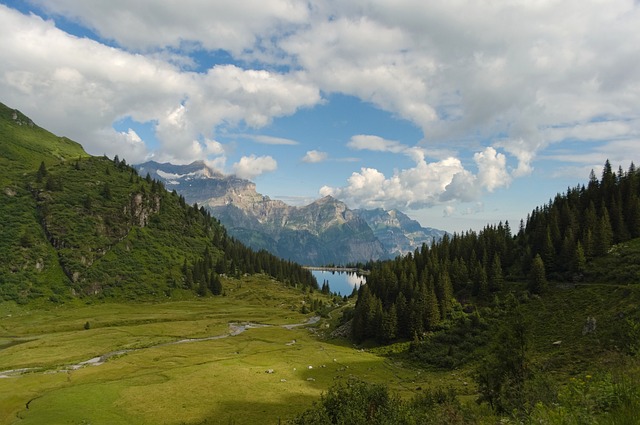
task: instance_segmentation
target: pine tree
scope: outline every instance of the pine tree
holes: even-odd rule
[[[437,280],[436,293],[438,301],[440,317],[445,318],[449,315],[451,308],[451,300],[453,297],[453,289],[449,275],[448,271],[445,268],[439,275]]]
[[[628,226],[631,238],[635,238],[640,237],[640,197],[637,196],[630,201],[629,213]]]
[[[100,193],[102,197],[106,200],[111,200],[112,198],[110,186],[108,183],[104,183],[104,184]]]
[[[606,255],[611,247],[613,240],[613,232],[607,209],[603,206],[601,209],[601,215],[596,228],[596,232],[594,234],[594,254],[597,256],[602,256]]]
[[[396,305],[392,304],[388,311],[383,313],[381,328],[380,336],[381,341],[387,343],[395,339],[397,335],[397,314]]]
[[[574,257],[571,263],[572,263],[573,272],[580,274],[584,273],[586,266],[586,259],[584,251],[580,242],[578,242],[576,246],[575,253]]]
[[[504,281],[502,267],[499,255],[494,255],[494,257],[491,269],[489,285],[491,291],[497,291],[502,289],[504,285]]]
[[[44,161],[42,161],[39,167],[38,171],[36,175],[36,180],[38,183],[42,182],[43,178],[47,176],[48,172],[47,173],[47,169],[44,163]]]
[[[423,288],[424,294],[424,312],[422,317],[423,321],[423,329],[432,329],[440,323],[441,315],[441,309],[437,297],[435,289],[433,284],[430,284]],[[448,311],[444,307],[443,310]]]
[[[410,335],[408,331],[409,327],[408,324],[409,320],[408,313],[408,306],[405,295],[401,291],[396,300],[395,307],[396,305],[397,327],[397,333],[398,337],[404,337],[408,338]]]
[[[540,294],[546,291],[548,284],[546,278],[545,266],[543,261],[539,254],[534,258],[529,275],[529,284],[528,288],[531,292],[536,294]]]
[[[525,404],[525,384],[530,375],[528,356],[528,325],[519,309],[516,305],[509,315],[509,319],[496,334],[492,342],[487,356],[481,363],[476,372],[475,377],[480,395],[478,402],[488,402],[492,408],[499,412],[511,412]],[[540,269],[544,272],[544,266]]]
[[[213,295],[217,296],[222,294],[223,290],[222,283],[218,274],[212,272],[210,277],[209,284],[209,289]]]

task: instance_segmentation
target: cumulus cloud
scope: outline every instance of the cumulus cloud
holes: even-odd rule
[[[447,207],[446,205],[443,211],[443,217],[450,217],[454,216],[455,212],[455,208],[452,206],[448,205]]]
[[[245,2],[216,2],[193,0],[183,4],[155,0],[97,2],[78,0],[32,0],[54,17],[60,16],[90,28],[115,47],[68,35],[37,16],[26,16],[0,4],[0,90],[6,103],[35,112],[34,119],[48,128],[84,143],[91,152],[102,153],[106,132],[116,151],[130,149],[124,156],[147,155],[111,129],[112,123],[127,116],[138,122],[155,122],[162,156],[184,161],[211,151],[205,140],[215,138],[219,126],[264,127],[275,119],[321,103],[322,93],[351,95],[416,125],[423,132],[422,148],[437,150],[468,145],[479,151],[474,159],[477,174],[461,168],[447,178],[438,197],[470,198],[477,186],[491,191],[533,171],[536,160],[555,145],[568,140],[583,144],[592,156],[600,154],[594,141],[628,144],[638,140],[640,92],[640,7],[629,0],[542,2],[426,2],[419,0],[373,0],[296,2],[289,0],[249,0]],[[410,154],[421,168],[420,152],[394,141],[363,135],[351,139],[351,149]],[[197,57],[188,51],[227,52],[233,64],[219,65],[197,72]],[[505,166],[504,153],[516,157],[517,165],[511,169]],[[388,177],[386,193],[404,185]],[[454,157],[445,154],[425,168],[434,167]],[[504,154],[483,150],[487,146],[499,147]],[[354,174],[373,178],[365,168]],[[57,105],[51,108],[38,109],[38,105]],[[562,152],[547,157],[562,158]]]
[[[387,177],[377,169],[363,167],[359,172],[355,172],[348,178],[346,186],[338,188],[325,186],[320,189],[321,196],[331,195],[357,207],[373,208],[382,207],[388,209],[394,208],[405,209],[419,209],[453,201],[466,202],[477,201],[484,191],[493,191],[510,183],[511,177],[507,170],[505,155],[497,152],[493,147],[489,147],[473,156],[477,171],[476,175],[464,167],[459,159],[451,157],[432,162],[427,162],[423,151],[418,148],[407,148],[403,153],[413,158],[416,162],[414,167],[397,171],[392,176]]]
[[[225,49],[239,55],[244,50],[252,49],[259,39],[274,36],[296,24],[303,24],[308,18],[309,10],[305,3],[286,0],[248,0],[241,2],[214,2],[203,0],[193,0],[178,4],[173,2],[152,0],[140,0],[133,2],[126,0],[114,0],[89,4],[81,0],[32,0],[52,13],[74,19],[91,28],[106,39],[115,40],[119,45],[136,50],[144,51],[166,46],[179,47],[186,41],[192,41],[209,50]]]
[[[493,3],[489,5],[471,1],[426,4],[419,0],[392,2],[362,0],[347,3],[332,3],[321,9],[314,24],[289,37],[281,44],[323,89],[354,95],[422,127],[427,145],[466,140],[480,136],[497,146],[496,134],[505,139],[504,150],[520,158],[516,176],[529,174],[537,152],[574,134],[579,137],[589,133],[572,130],[591,126],[593,119],[608,121],[610,125],[599,125],[598,136],[605,138],[620,135],[620,126],[637,115],[637,102],[640,97],[640,50],[634,47],[640,43],[640,33],[633,29],[640,25],[640,8],[628,1],[598,2]],[[562,132],[546,130],[566,126],[569,131]]]
[[[358,172],[354,172],[349,178],[346,186],[339,188],[325,186],[320,189],[321,196],[331,195],[342,200],[353,206],[371,208],[383,207],[384,208],[417,209],[434,205],[439,203],[439,197],[456,174],[464,171],[462,164],[458,159],[451,157],[436,162],[428,163],[423,158],[416,163],[415,167],[394,172],[393,176],[387,177],[377,169],[364,167]]]
[[[478,178],[480,186],[491,192],[498,187],[503,187],[508,185],[511,179],[506,168],[506,158],[504,154],[499,153],[492,147],[488,147],[482,152],[474,153],[474,161],[476,162],[478,169]]]
[[[238,177],[251,180],[258,176],[267,172],[275,171],[277,168],[277,162],[270,156],[262,156],[258,157],[254,155],[244,156],[237,162],[233,164],[233,171]]]
[[[293,114],[300,108],[312,106],[321,101],[320,91],[299,72],[279,73],[263,70],[242,69],[234,65],[216,65],[204,73],[183,71],[171,63],[158,59],[155,55],[146,56],[107,46],[87,38],[74,37],[58,29],[52,21],[46,21],[35,15],[25,15],[0,4],[0,50],[4,53],[0,65],[0,90],[3,94],[3,101],[22,110],[28,110],[35,121],[58,134],[65,135],[82,143],[90,153],[116,152],[127,158],[146,156],[117,134],[111,125],[124,117],[130,117],[134,122],[155,122],[156,136],[160,144],[156,157],[181,162],[203,159],[206,155],[219,153],[221,147],[208,144],[218,126],[246,124],[252,127],[261,127],[271,122],[273,118]],[[59,2],[69,8],[77,6],[80,14],[84,8],[81,3]],[[40,105],[56,105],[44,109]],[[114,144],[111,148],[104,145],[109,142]]]
[[[302,159],[303,162],[310,163],[317,163],[325,161],[328,157],[328,154],[325,152],[314,150],[310,150],[312,151],[307,151],[305,155]]]
[[[150,159],[151,155],[148,151],[143,141],[135,131],[131,129],[125,132],[117,132],[112,129],[104,129],[98,139],[99,143],[95,147],[96,152],[101,149],[102,153],[110,157],[117,155],[128,162],[133,164],[143,162]]]

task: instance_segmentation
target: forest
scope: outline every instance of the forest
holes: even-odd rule
[[[479,232],[469,231],[461,234],[445,235],[441,241],[394,260],[369,264],[371,270],[366,284],[360,288],[353,318],[353,339],[359,342],[372,338],[382,343],[404,338],[411,339],[435,328],[469,300],[490,301],[495,293],[503,289],[504,281],[525,282],[530,292],[540,295],[546,291],[549,281],[572,284],[589,280],[591,276],[586,271],[587,262],[606,255],[614,245],[640,236],[640,173],[632,162],[627,172],[620,169],[615,173],[607,160],[600,180],[591,172],[588,184],[567,189],[566,193],[557,195],[542,207],[538,207],[520,222],[517,232],[513,235],[509,222],[487,226]],[[636,276],[618,276],[622,279]]]

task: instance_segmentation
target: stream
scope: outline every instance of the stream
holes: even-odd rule
[[[225,334],[201,338],[190,338],[157,344],[142,348],[126,349],[114,351],[75,364],[67,365],[57,369],[44,370],[44,368],[24,368],[0,371],[0,379],[15,377],[26,373],[44,371],[44,373],[57,373],[74,371],[86,366],[99,366],[103,364],[110,358],[141,350],[165,346],[215,340],[239,335],[249,329],[266,327],[270,327],[274,325],[250,323],[229,323],[229,332]],[[292,329],[303,326],[316,324],[321,318],[318,316],[313,316],[303,323],[283,325],[279,325],[286,329]]]

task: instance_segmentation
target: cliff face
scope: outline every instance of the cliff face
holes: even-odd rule
[[[343,203],[331,197],[323,198],[303,207],[295,207],[256,193],[254,187],[244,189],[232,188],[223,198],[212,198],[204,203],[225,226],[231,234],[255,249],[265,249],[284,258],[308,265],[343,264],[385,258],[386,252],[365,221],[352,211]]]
[[[342,202],[329,196],[302,207],[291,206],[258,193],[254,183],[234,176],[225,176],[209,168],[201,161],[184,166],[149,162],[136,167],[142,177],[148,172],[153,178],[163,181],[169,190],[174,189],[183,196],[187,202],[205,206],[227,229],[231,235],[253,248],[266,250],[283,258],[308,265],[342,264],[390,258],[413,250],[424,242],[431,243],[434,237],[438,240],[444,232],[421,227],[419,223],[398,211],[372,210],[351,210]]]
[[[387,211],[379,208],[374,210],[354,210],[360,217],[365,220],[373,231],[375,236],[379,239],[389,254],[393,256],[401,255],[411,252],[425,244],[429,245],[434,241],[440,240],[446,232],[434,228],[422,227],[419,222],[410,218],[403,213],[397,210],[393,210]]]

